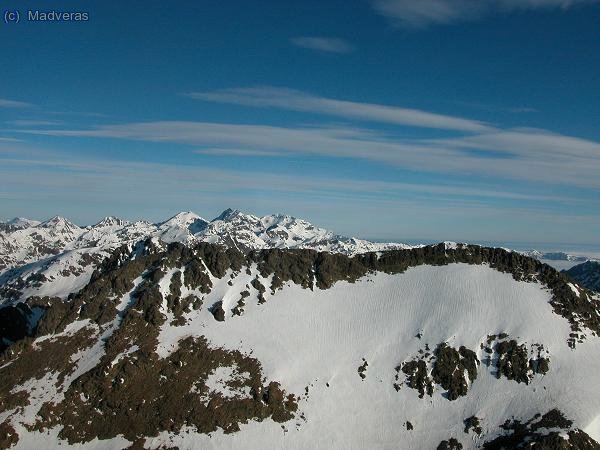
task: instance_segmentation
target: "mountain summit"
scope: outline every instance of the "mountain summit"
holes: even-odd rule
[[[227,209],[222,212],[222,213],[212,220],[213,222],[218,221],[225,221],[230,220],[237,215],[240,214],[240,211],[236,209],[227,208]]]

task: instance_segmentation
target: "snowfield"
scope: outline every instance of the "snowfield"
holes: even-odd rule
[[[468,448],[475,448],[478,439],[464,433],[462,419],[475,415],[480,418],[485,432],[494,430],[518,410],[523,420],[556,407],[596,439],[600,439],[599,419],[600,413],[600,343],[598,338],[587,340],[573,351],[564,343],[570,331],[568,322],[551,311],[549,291],[536,283],[516,282],[511,276],[483,266],[453,264],[441,267],[420,266],[399,275],[375,274],[354,283],[339,282],[330,289],[310,291],[291,284],[268,298],[266,304],[248,304],[242,317],[229,314],[224,322],[217,322],[206,309],[189,315],[191,321],[187,326],[164,329],[160,340],[168,347],[186,335],[205,335],[216,345],[251,353],[262,362],[267,378],[278,380],[286,390],[301,397],[300,413],[305,417],[283,425],[270,421],[243,425],[241,432],[231,434],[215,433],[209,436],[189,431],[178,436],[166,433],[147,441],[148,446],[176,445],[182,448],[342,448],[434,448],[442,440],[454,435]],[[404,385],[398,393],[393,387],[396,366],[413,356],[427,343],[433,348],[440,342],[477,349],[480,361],[484,356],[479,346],[489,335],[506,332],[522,343],[542,343],[550,355],[550,371],[528,385],[493,376],[491,369],[482,364],[467,396],[449,402],[438,390],[430,397],[419,398],[416,391]],[[205,301],[207,305],[223,299],[225,312],[231,310],[242,286],[257,274],[241,274],[231,288],[224,277]],[[368,363],[366,378],[362,381],[357,370],[364,358]],[[415,429],[409,432],[404,425],[408,420]]]

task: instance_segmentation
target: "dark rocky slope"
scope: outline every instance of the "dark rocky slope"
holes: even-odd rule
[[[596,261],[588,261],[575,266],[565,271],[565,273],[578,283],[579,285],[591,290],[600,292],[600,262]]]

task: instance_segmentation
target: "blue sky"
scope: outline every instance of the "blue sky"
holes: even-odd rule
[[[264,1],[194,2],[52,2],[55,11],[88,11],[89,21],[81,23],[0,23],[0,217],[23,216],[42,219],[58,213],[80,223],[92,223],[106,215],[161,220],[181,210],[192,210],[210,219],[227,206],[258,214],[285,212],[337,231],[366,238],[570,243],[600,246],[600,2],[592,0],[423,0],[307,1],[299,2]],[[49,2],[9,1],[2,5],[25,16],[28,9],[48,10]]]

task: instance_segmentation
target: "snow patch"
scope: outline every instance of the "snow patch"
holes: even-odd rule
[[[205,384],[208,389],[208,394],[202,400],[207,403],[211,397],[217,394],[224,398],[230,399],[233,398],[251,398],[249,386],[238,387],[234,386],[236,381],[243,381],[249,378],[250,374],[248,372],[240,373],[238,367],[223,366],[219,366],[210,373],[206,379]]]
[[[580,295],[580,293],[576,286],[572,283],[569,282],[568,285],[570,288],[578,298]]]

